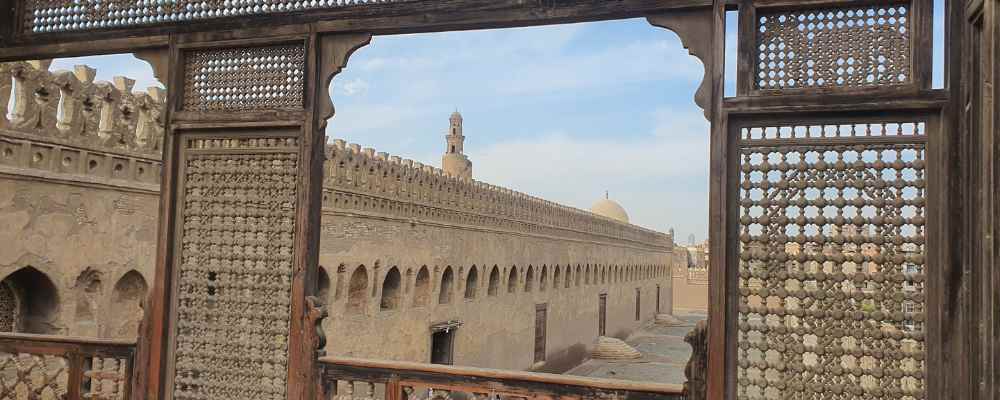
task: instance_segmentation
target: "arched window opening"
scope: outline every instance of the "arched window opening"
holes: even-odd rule
[[[530,292],[533,290],[534,282],[534,273],[533,266],[529,265],[528,269],[527,269],[525,277],[525,281],[524,292]]]
[[[467,299],[473,299],[477,296],[478,277],[478,273],[477,269],[474,264],[470,269],[467,275],[466,279],[466,283],[464,297]]]
[[[564,287],[569,289],[572,285],[572,268],[569,264],[565,269],[565,278]]]
[[[416,278],[414,293],[414,306],[424,306],[428,304],[431,291],[430,280],[430,274],[427,266],[422,266],[418,272]]]
[[[354,270],[349,281],[347,310],[351,312],[360,313],[364,311],[367,305],[367,294],[368,274],[365,266],[361,265]]]
[[[498,291],[500,275],[499,268],[495,265],[490,273],[489,279],[488,292],[488,296],[496,296]]]
[[[29,266],[15,272],[2,281],[0,285],[7,287],[13,300],[13,306],[7,305],[1,307],[6,311],[13,310],[13,314],[8,314],[3,318],[5,324],[9,324],[11,331],[15,332],[39,334],[55,334],[62,333],[60,328],[56,326],[56,318],[59,307],[59,299],[56,287],[50,279],[42,272]]]
[[[439,296],[439,304],[449,304],[451,301],[454,282],[454,274],[451,267],[449,265],[442,274],[441,281],[440,291]]]
[[[552,287],[553,289],[554,290],[559,288],[561,283],[561,268],[558,264],[555,268]]]
[[[513,266],[510,270],[508,275],[507,288],[507,293],[514,293],[516,292],[518,281],[517,283],[518,278],[517,267]]]
[[[143,317],[145,300],[148,292],[148,284],[138,271],[131,270],[120,278],[113,289],[111,308],[111,314],[116,322],[109,329],[108,336],[116,338],[136,338],[139,333],[139,326]]]
[[[380,309],[387,310],[395,309],[400,305],[401,291],[401,275],[397,267],[392,267],[387,273],[383,281],[381,294]]]
[[[592,281],[592,270],[590,265],[589,264],[586,266],[585,281],[585,285],[590,285]]]
[[[543,265],[541,272],[539,286],[540,291],[544,291],[546,290],[547,282],[548,270],[546,265]]]

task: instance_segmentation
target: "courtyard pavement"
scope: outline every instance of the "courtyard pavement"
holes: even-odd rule
[[[684,337],[695,325],[697,321],[706,319],[707,315],[703,313],[678,311],[673,315],[686,323],[685,325],[672,327],[655,325],[651,321],[626,339],[627,343],[642,353],[641,358],[629,360],[605,360],[589,359],[582,364],[565,373],[570,375],[674,384],[683,384],[685,380],[684,375],[684,368],[691,354],[691,347],[683,341]]]

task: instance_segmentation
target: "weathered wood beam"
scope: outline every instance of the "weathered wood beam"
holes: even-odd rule
[[[220,32],[239,30],[266,30],[270,33],[290,27],[300,27],[312,24],[317,33],[365,32],[375,34],[391,34],[501,28],[634,18],[680,9],[711,7],[712,0],[424,0],[407,2],[370,4],[328,9],[317,9],[293,12],[214,19],[96,31],[81,31],[20,35],[14,33],[7,39],[0,30],[0,61],[7,61],[129,52],[137,50],[167,46],[167,36],[177,33]],[[0,6],[16,3],[12,0],[0,0]],[[14,11],[9,11],[14,21]]]
[[[24,45],[9,47],[1,47],[6,42],[0,41],[0,62],[58,58],[121,53],[127,53],[160,48],[165,48],[168,44],[168,35],[154,35],[152,36],[109,39],[83,42],[73,41],[34,45]]]

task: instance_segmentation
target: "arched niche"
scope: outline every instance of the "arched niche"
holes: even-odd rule
[[[443,272],[441,278],[441,282],[438,302],[441,304],[448,304],[451,302],[454,283],[454,273],[451,266],[447,266]]]
[[[363,313],[367,304],[368,295],[367,297],[368,275],[365,265],[359,265],[352,273],[348,283],[347,304],[347,311],[353,313]]]
[[[325,304],[329,301],[329,293],[331,284],[329,275],[324,267],[320,266],[318,270],[317,276],[317,280],[316,295],[319,300]]]
[[[416,275],[416,279],[414,293],[414,306],[423,306],[428,305],[431,293],[430,274],[427,266],[422,266]]]
[[[507,293],[516,293],[518,281],[518,271],[516,266],[512,266],[508,274],[507,285]]]
[[[492,269],[489,276],[488,287],[488,296],[495,296],[497,295],[500,282],[500,272],[498,266],[495,265]]]
[[[530,292],[533,290],[534,282],[534,270],[532,265],[529,265],[526,271],[525,279],[524,292]]]
[[[402,291],[401,287],[402,277],[397,267],[392,267],[389,270],[383,280],[382,285],[380,308],[382,310],[390,310],[398,308],[402,297]]]
[[[73,319],[73,324],[70,330],[72,335],[88,337],[98,337],[100,329],[97,318],[100,308],[100,302],[102,298],[103,286],[102,274],[97,270],[90,268],[86,268],[76,279],[73,288],[73,292],[75,305]]]
[[[478,273],[477,268],[474,264],[470,269],[466,277],[466,281],[464,297],[467,299],[473,299],[477,296],[478,282]]]
[[[144,307],[148,289],[147,282],[138,271],[132,270],[122,276],[115,284],[112,290],[111,303],[111,312],[113,319],[108,325],[108,331],[106,335],[110,337],[130,339],[138,336],[139,325],[143,318]]]

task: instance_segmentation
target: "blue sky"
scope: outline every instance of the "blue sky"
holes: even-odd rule
[[[691,233],[700,241],[706,238],[708,202],[708,125],[692,98],[704,72],[701,63],[685,51],[675,33],[650,26],[644,19],[527,28],[375,37],[372,44],[354,53],[346,69],[332,81],[331,91],[337,112],[329,125],[327,135],[439,167],[449,113],[457,109],[465,116],[466,153],[472,158],[475,178],[576,207],[587,208],[607,191],[628,210],[633,223],[663,231],[676,228],[677,241],[684,244]],[[128,55],[56,60],[52,69],[68,69],[83,62],[98,68],[98,80],[111,80],[115,74],[135,78],[137,90],[158,84],[147,65]],[[935,87],[941,87],[942,23],[935,19]],[[733,95],[735,56],[727,57],[727,95]],[[727,55],[735,55],[735,22],[730,21]],[[941,16],[943,0],[935,0],[936,15]]]
[[[450,113],[456,109],[463,113],[467,153],[473,162],[474,178],[586,210],[607,191],[628,210],[634,224],[665,231],[674,226],[679,242],[686,242],[690,233],[702,241],[707,233],[708,124],[692,98],[704,72],[701,63],[683,48],[675,33],[649,25],[644,19],[528,28],[376,37],[371,44],[355,53],[344,71],[330,84],[337,115],[329,123],[327,135],[439,167]],[[148,66],[128,54],[55,60],[52,70],[67,69],[83,62],[98,69],[98,80],[110,80],[117,74],[137,79],[136,90],[159,85]]]

